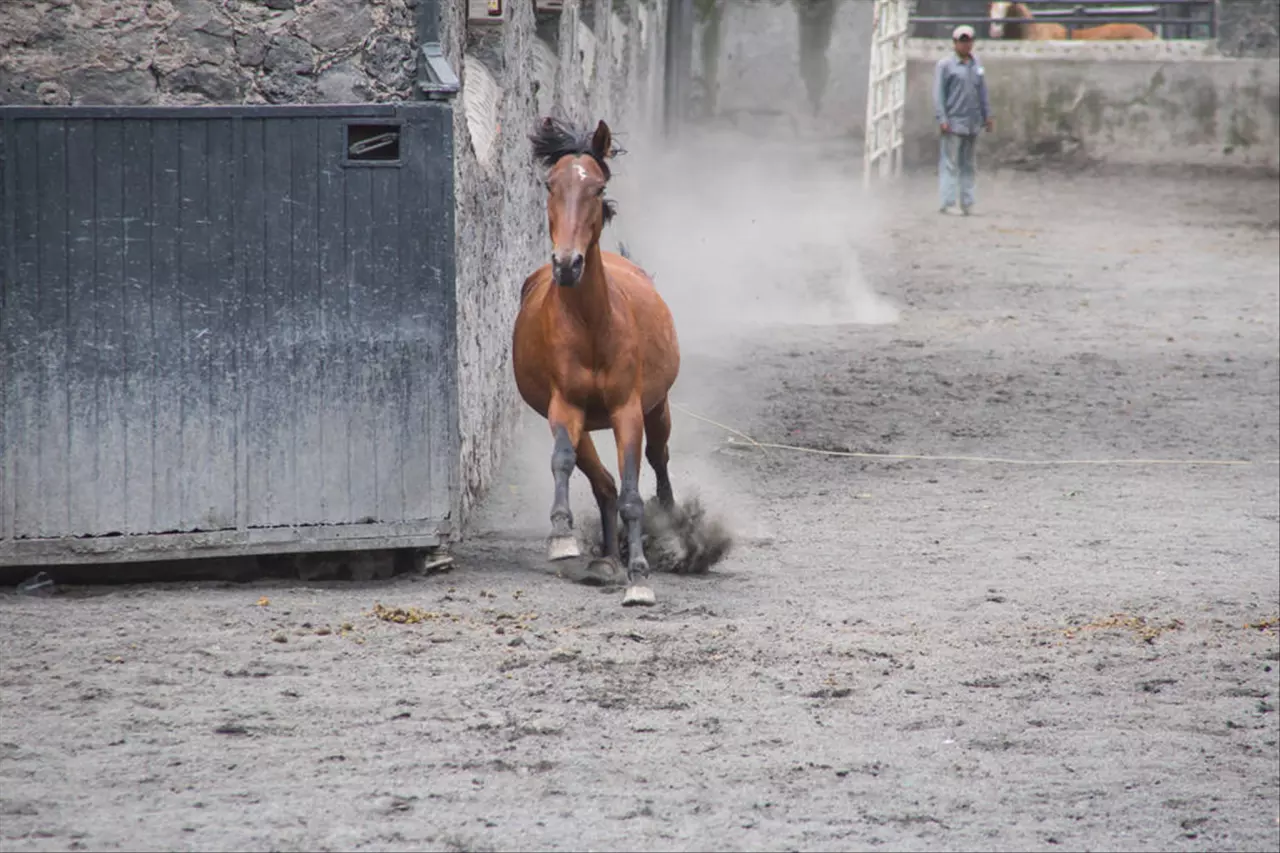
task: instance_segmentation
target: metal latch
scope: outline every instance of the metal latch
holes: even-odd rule
[[[349,145],[349,156],[356,159],[369,152],[395,145],[399,139],[399,130],[384,133],[362,140],[354,142]]]

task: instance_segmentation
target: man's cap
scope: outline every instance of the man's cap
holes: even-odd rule
[[[953,40],[959,40],[966,37],[971,40],[975,37],[975,32],[973,27],[969,25],[959,25],[953,31],[952,36]]]

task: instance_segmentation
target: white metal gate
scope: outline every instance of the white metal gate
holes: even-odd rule
[[[864,150],[864,182],[870,182],[873,174],[882,178],[898,176],[902,172],[907,56],[906,45],[913,0],[875,0],[873,24]]]

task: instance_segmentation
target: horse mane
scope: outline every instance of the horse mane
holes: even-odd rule
[[[594,129],[587,129],[563,117],[549,116],[540,120],[529,137],[532,144],[534,157],[544,166],[550,168],[563,157],[569,155],[590,155],[601,169],[607,181],[611,176],[611,170],[605,159],[624,152],[614,144],[611,149],[603,158],[593,150]]]
[[[609,152],[601,157],[593,148],[594,129],[587,129],[561,116],[547,116],[537,123],[533,132],[529,135],[534,158],[546,168],[551,168],[563,157],[571,155],[578,156],[587,155],[594,159],[608,183],[612,174],[606,159],[626,152],[611,141]],[[616,213],[616,202],[611,199],[603,199],[603,220],[607,225]]]

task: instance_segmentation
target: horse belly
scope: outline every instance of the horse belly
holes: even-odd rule
[[[612,424],[609,412],[604,409],[595,409],[585,412],[584,429],[589,432],[594,432],[612,429]]]
[[[545,383],[537,381],[525,371],[517,367],[515,371],[516,384],[518,392],[525,403],[542,417],[547,418],[550,402],[550,387]]]
[[[668,313],[664,327],[648,339],[650,343],[644,356],[644,381],[642,391],[642,404],[646,413],[662,403],[667,397],[679,374],[680,362],[680,352],[673,324]]]
[[[680,351],[673,317],[667,304],[656,290],[651,288],[634,290],[632,296],[638,309],[637,316],[642,319],[639,337],[642,343],[638,354],[642,368],[643,385],[641,391],[642,405],[646,413],[662,402],[678,377],[680,362]]]
[[[1090,28],[1086,28],[1076,31],[1075,38],[1081,40],[1096,40],[1100,41],[1115,40],[1149,40],[1155,38],[1155,33],[1140,25],[1123,23],[1119,24],[1112,23]]]

